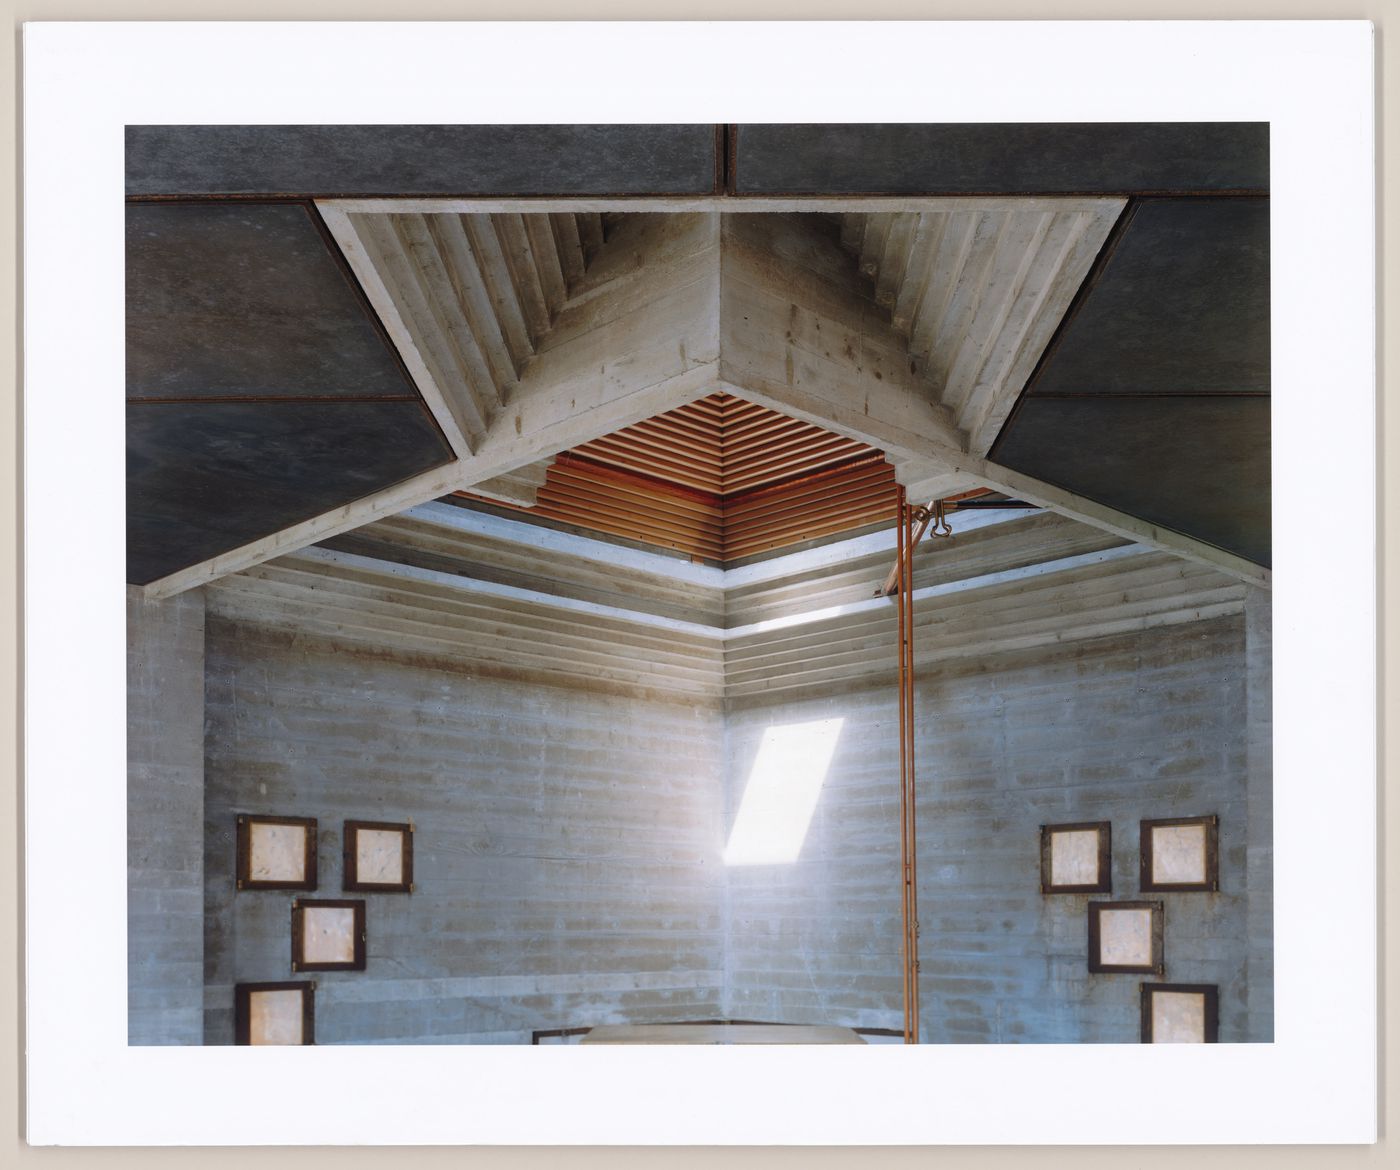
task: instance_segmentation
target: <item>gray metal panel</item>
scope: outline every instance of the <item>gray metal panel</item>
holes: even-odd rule
[[[346,271],[331,252],[307,203],[221,203],[199,204],[133,204],[127,206],[127,393],[130,398],[172,398],[325,396],[334,398],[393,397],[417,399],[417,392]]]
[[[1177,192],[1268,189],[1268,123],[1199,123],[739,125],[734,175],[738,194],[1028,194]]]
[[[324,196],[435,195],[517,195],[702,194],[714,191],[716,170],[714,125],[242,126],[130,126],[126,133],[126,189],[128,196],[246,194],[290,194]]]
[[[1269,200],[1261,198],[1205,199],[1150,199],[1131,205],[1121,231],[1076,311],[1064,326],[1027,391],[1031,394],[1210,394],[1269,393],[1270,383],[1270,263]]]
[[[1145,520],[1209,543],[1266,566],[1271,563],[1270,404],[1269,398],[1215,396],[1154,398],[1124,397],[1039,399],[1029,395],[1003,431],[993,454],[996,462]]]
[[[143,584],[275,532],[450,461],[450,451],[424,408],[416,403],[256,403],[134,404],[127,407],[128,582]]]

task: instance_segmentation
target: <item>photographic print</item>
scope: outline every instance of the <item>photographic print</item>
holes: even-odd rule
[[[164,685],[205,694],[184,732],[202,745],[203,777],[179,788],[205,820],[203,910],[185,929],[206,970],[201,1044],[233,1041],[226,988],[271,963],[267,910],[210,880],[226,853],[223,813],[260,800],[343,819],[339,883],[346,891],[416,893],[374,909],[382,991],[335,1012],[343,983],[323,981],[321,1042],[528,1044],[534,1032],[697,1023],[898,1030],[908,1043],[1122,1042],[1135,1038],[1132,986],[1085,985],[1076,1003],[1049,973],[1084,960],[1067,936],[1069,901],[1024,903],[1023,841],[1043,823],[1042,889],[1072,895],[1112,890],[1109,825],[1093,814],[1130,798],[1182,817],[1207,804],[1254,811],[1226,822],[1239,859],[1232,895],[1196,919],[1199,976],[1242,987],[1226,1013],[1233,1039],[1267,1041],[1270,950],[1267,855],[1269,827],[1269,128],[1247,123],[130,126],[126,130],[128,566],[133,656],[165,655]],[[132,1039],[167,1040],[155,997]],[[944,938],[978,938],[977,958],[952,959]],[[1156,970],[1156,963],[1111,957],[1095,969]]]
[[[758,27],[723,42],[746,77],[757,47],[779,65],[765,93],[723,109],[674,93],[673,26],[617,27],[631,72],[581,77],[570,97],[506,88],[507,26],[381,26],[367,71],[368,28],[281,26],[55,27],[27,38],[34,125],[26,136],[29,494],[52,514],[26,517],[31,600],[29,774],[33,1108],[38,1139],[181,1142],[246,1137],[217,1092],[177,1118],[117,1106],[137,1089],[157,1100],[198,1061],[237,1078],[240,986],[280,982],[316,963],[315,1048],[264,1053],[268,1139],[394,1142],[986,1140],[1020,1094],[1050,1094],[1023,1128],[1039,1140],[1162,1141],[1153,1088],[1177,1084],[1189,1134],[1289,1140],[1366,1128],[1354,1094],[1310,1115],[1284,1073],[1336,1053],[1339,1084],[1364,1081],[1363,1027],[1300,1002],[1319,960],[1297,942],[1317,895],[1274,906],[1274,842],[1294,856],[1301,778],[1319,771],[1312,738],[1360,754],[1365,607],[1335,603],[1317,671],[1300,674],[1297,601],[1319,597],[1286,532],[1317,531],[1316,500],[1296,491],[1307,395],[1326,382],[1329,423],[1357,436],[1366,362],[1355,360],[1365,157],[1340,140],[1365,139],[1358,37],[1326,26],[1273,51],[1263,29],[1022,29],[975,25],[844,28],[854,76],[867,77],[871,51],[938,47],[939,71],[880,70],[875,103],[786,84],[832,49],[831,26]],[[1219,989],[1217,1039],[1269,1107],[1223,1094],[1221,1052],[1207,1048],[1183,1089],[1175,1055],[1141,1051],[1141,980],[1168,977]],[[92,996],[73,995],[65,893],[47,843],[59,838],[125,874],[98,918],[125,940]],[[239,817],[313,816],[316,889],[360,906],[320,906],[293,889],[239,890]],[[126,587],[78,594],[57,535],[81,452],[94,540]],[[1142,893],[1139,824],[1218,816],[1212,891],[1176,837],[1155,850],[1173,889]],[[684,1044],[708,1043],[741,1100],[706,1130],[669,1100],[624,1117],[621,1103],[663,1080],[681,1101],[706,1091]],[[64,737],[60,646],[91,642],[92,728]],[[936,1118],[891,1110],[898,1061],[857,1050],[897,1041],[947,1108]],[[1355,595],[1362,509],[1337,509],[1333,599]],[[617,50],[591,26],[531,28],[540,59]],[[1323,271],[1296,196],[1321,173],[1335,186]],[[328,1128],[326,1107],[372,1076],[386,1105]],[[85,1033],[123,1088],[109,1103],[70,1054]],[[80,44],[84,71],[111,99],[78,109],[61,96]],[[1337,757],[1337,815],[1360,825],[1356,759]],[[1321,842],[1340,900],[1368,862]],[[1084,1082],[1108,1093],[1093,1121],[1057,1103]],[[222,67],[233,49],[267,63],[267,90]],[[1184,53],[1229,90],[1187,84],[1165,64]],[[858,1124],[830,1097],[860,1059]],[[1090,102],[1052,85],[1048,56],[1098,95]],[[93,414],[58,407],[61,387],[93,387]],[[81,1119],[56,1110],[58,1085],[95,1101]],[[51,327],[82,312],[92,331],[81,347]],[[92,161],[84,211],[68,182],[77,159]],[[1032,1073],[1049,1044],[1066,1073],[1055,1085]],[[798,1094],[763,1106],[764,1088],[793,1073]],[[93,279],[49,288],[81,252]],[[265,1001],[268,1029],[291,1023],[290,998]],[[296,874],[268,837],[263,874]],[[1115,898],[1160,900],[1142,925]],[[1358,971],[1350,930],[1330,967]],[[449,1104],[465,1082],[480,1096],[469,1116]],[[568,1060],[511,1050],[578,1043]],[[697,24],[684,52],[721,43]],[[995,40],[1003,86],[983,76]],[[1357,490],[1349,461],[1329,492]]]

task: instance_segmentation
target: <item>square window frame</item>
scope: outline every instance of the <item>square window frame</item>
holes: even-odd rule
[[[1089,902],[1088,907],[1088,971],[1094,974],[1110,974],[1127,973],[1163,975],[1165,970],[1164,957],[1164,903],[1159,900]],[[1106,910],[1145,910],[1151,910],[1151,964],[1106,964],[1101,961],[1101,937],[1100,916]]]
[[[1041,835],[1041,871],[1040,888],[1043,895],[1064,894],[1112,893],[1112,866],[1111,821],[1096,821],[1042,825],[1040,829]],[[1096,830],[1098,834],[1098,881],[1092,884],[1055,885],[1051,882],[1053,839],[1055,833]]]
[[[234,987],[234,1045],[251,1046],[251,996],[253,992],[270,991],[298,990],[302,992],[302,1046],[314,1045],[314,998],[316,987],[316,981],[296,981],[236,983]]]
[[[316,818],[254,814],[236,814],[236,889],[241,892],[248,891],[288,890],[313,891],[318,888],[318,822]],[[303,827],[305,848],[304,877],[301,882],[252,880],[252,828],[255,824],[294,825]]]
[[[1149,983],[1145,982],[1140,985],[1140,1038],[1142,1043],[1154,1043],[1152,1036],[1152,999],[1157,992],[1199,993],[1205,996],[1204,1043],[1217,1043],[1219,1031],[1219,984],[1193,984]]]
[[[343,852],[342,891],[349,892],[391,893],[414,893],[413,869],[413,841],[415,828],[412,822],[384,822],[357,820],[345,820],[343,828]],[[396,831],[400,833],[402,844],[402,880],[398,883],[377,883],[360,881],[358,875],[358,859],[357,840],[359,831],[365,829],[379,831]]]
[[[366,921],[366,902],[362,899],[295,899],[291,909],[291,968],[294,973],[321,971],[362,971],[366,969],[367,936]],[[307,908],[353,909],[353,936],[354,958],[347,962],[307,962],[304,957],[304,913]]]
[[[1139,842],[1140,891],[1146,893],[1169,892],[1219,892],[1219,818],[1217,814],[1199,816],[1141,820]],[[1152,875],[1152,836],[1154,828],[1186,826],[1201,825],[1205,827],[1205,878],[1202,882],[1174,883],[1153,881]]]

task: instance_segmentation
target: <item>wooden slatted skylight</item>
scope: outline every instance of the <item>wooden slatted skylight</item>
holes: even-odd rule
[[[875,448],[725,393],[717,393],[579,446],[555,459],[533,507],[519,509],[526,514],[685,552],[694,557],[721,563],[888,520],[893,517],[895,482],[892,468]]]

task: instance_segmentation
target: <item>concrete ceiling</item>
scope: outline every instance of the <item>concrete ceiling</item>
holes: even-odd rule
[[[525,504],[546,480],[550,458],[720,391],[882,452],[915,494],[988,485],[1259,581],[1268,558],[1267,128],[1253,124],[1001,127],[133,127],[128,131],[130,404],[131,576],[164,595],[457,489]],[[918,196],[856,203],[807,198],[817,180],[839,194]],[[510,201],[512,195],[664,196],[654,200]],[[287,196],[376,196],[310,203]]]

